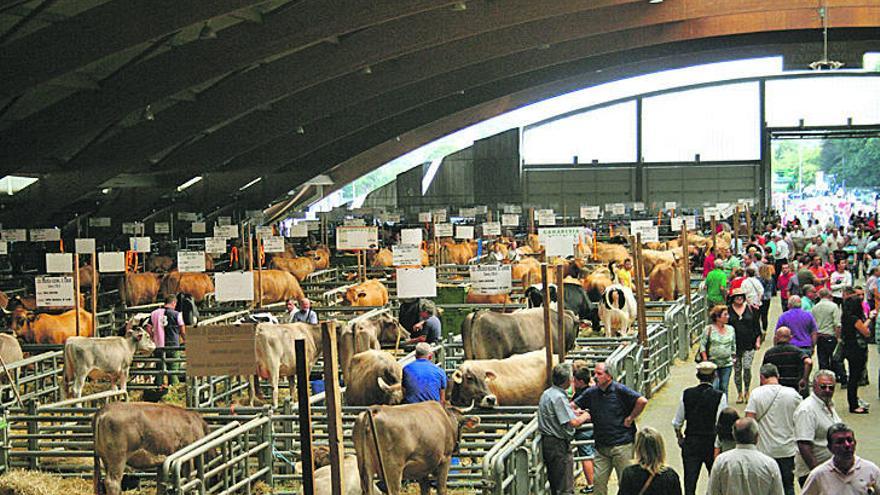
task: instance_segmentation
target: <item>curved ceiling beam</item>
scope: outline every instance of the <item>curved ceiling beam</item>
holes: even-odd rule
[[[112,0],[75,16],[0,47],[0,94],[8,96],[18,95],[30,88],[107,56],[164,36],[201,21],[220,16],[261,3],[267,0],[219,0],[211,1],[187,0]]]
[[[303,52],[261,66],[252,72],[244,88],[259,87],[268,72],[285,61],[299,64],[300,73],[311,74],[302,67],[320,67],[322,63],[358,47],[360,38],[374,45],[382,40],[372,40],[373,29],[354,34],[344,41],[356,45],[349,50],[326,43],[316,46],[323,40],[384,23],[405,24],[403,17],[422,13],[453,2],[449,0],[378,0],[367,3],[360,0],[343,0],[345,11],[328,9],[325,1],[307,0],[266,15],[262,24],[240,23],[222,31],[217,39],[192,42],[127,68],[102,83],[101,91],[79,92],[27,117],[0,135],[5,144],[3,168],[14,162],[23,167],[35,165],[58,150],[71,148],[90,134],[147,105],[233,71],[240,70],[273,56],[298,50]]]

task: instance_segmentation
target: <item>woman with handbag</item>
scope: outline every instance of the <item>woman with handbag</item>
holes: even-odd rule
[[[636,433],[634,448],[635,459],[636,463],[625,468],[622,473],[618,495],[681,495],[682,491],[679,477],[675,470],[665,464],[665,446],[662,436],[656,429],[649,427],[643,427]]]
[[[728,297],[729,301],[728,311],[730,324],[733,328],[736,342],[736,352],[733,370],[734,376],[734,381],[738,394],[737,403],[747,402],[751,383],[751,367],[756,350],[760,348],[762,333],[760,327],[759,316],[751,305],[746,304],[747,297],[741,288],[732,290]]]
[[[726,394],[729,386],[729,382],[736,356],[736,340],[734,328],[727,324],[729,320],[729,312],[727,306],[721,305],[716,305],[709,312],[710,323],[706,328],[700,340],[699,356],[701,361],[710,360],[717,366],[717,376],[713,386],[718,390]]]
[[[870,331],[862,305],[863,292],[856,290],[843,300],[842,311],[841,338],[842,342],[843,358],[847,360],[849,375],[847,385],[847,397],[850,413],[857,414],[868,414],[868,408],[859,403],[858,390],[867,361],[868,342]]]

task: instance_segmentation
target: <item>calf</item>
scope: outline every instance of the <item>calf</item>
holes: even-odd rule
[[[167,456],[184,447],[206,436],[209,432],[208,425],[198,413],[170,405],[139,402],[119,402],[107,404],[96,413],[92,421],[95,452],[106,470],[106,479],[104,483],[107,495],[121,495],[121,483],[126,466],[139,470],[155,468],[161,466]],[[100,470],[96,469],[94,475],[97,488]]]
[[[523,354],[519,354],[503,359],[468,360],[463,362],[452,374],[446,393],[447,400],[454,406],[463,406],[478,404],[483,408],[502,406],[537,405],[540,397],[546,386],[546,351],[542,349]],[[559,360],[554,354],[554,364]]]
[[[350,361],[355,354],[369,350],[381,350],[381,344],[396,345],[401,340],[408,340],[411,334],[402,327],[398,320],[388,313],[384,313],[367,319],[361,319],[339,330],[338,339],[340,367],[344,378],[347,382],[350,376]],[[322,340],[319,333],[316,337],[316,341]]]
[[[352,455],[346,455],[343,461],[342,478],[342,495],[363,495],[360,483],[360,478],[358,468],[357,457]],[[314,495],[332,495],[331,474],[331,467],[328,465],[315,470],[314,475]]]
[[[599,309],[599,315],[607,337],[611,337],[620,334],[630,334],[631,326],[636,317],[637,306],[635,298],[631,289],[619,284],[613,284],[605,289]]]
[[[313,328],[318,326],[302,323],[281,324],[279,325],[262,323],[257,325],[255,333],[255,340],[257,367],[257,376],[265,379],[269,379],[272,386],[272,397],[273,407],[278,407],[278,384],[281,376],[287,376],[289,381],[291,393],[295,391],[295,378],[297,366],[306,366],[306,376],[317,360],[320,343],[316,343]],[[306,363],[297,363],[295,355],[294,341],[299,339],[305,340]],[[253,406],[255,393],[262,395],[256,388],[257,382],[256,376],[250,385],[249,394],[249,402]]]
[[[350,364],[351,373],[346,378],[346,384],[345,401],[347,405],[356,406],[363,406],[383,404],[395,405],[403,401],[402,366],[386,352],[379,350],[369,350],[354,355]]]
[[[71,397],[70,390],[72,385],[73,398],[80,398],[85,382],[91,373],[96,370],[109,377],[113,388],[125,392],[130,368],[135,354],[151,354],[155,349],[155,345],[147,331],[141,328],[132,329],[129,323],[125,337],[88,338],[84,337],[72,337],[67,340],[64,349],[64,397]]]
[[[387,287],[377,280],[368,280],[360,284],[347,288],[343,304],[354,306],[383,306],[388,303],[389,297]]]

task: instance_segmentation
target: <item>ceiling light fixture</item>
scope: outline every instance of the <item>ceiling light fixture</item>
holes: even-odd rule
[[[254,185],[262,180],[262,177],[258,177],[239,188],[239,191],[243,191],[248,188]]]
[[[817,71],[828,70],[836,70],[844,66],[844,62],[829,60],[828,55],[828,36],[827,13],[827,3],[823,2],[823,6],[818,9],[819,16],[822,22],[823,38],[823,56],[821,60],[815,61],[809,64],[809,67],[813,70]]]
[[[540,50],[545,50],[550,48],[552,46],[548,43],[539,44],[537,48]]]
[[[147,105],[144,110],[142,114],[142,116],[143,120],[148,121],[154,121],[155,119],[155,115],[151,109],[151,105]]]
[[[362,74],[369,75],[373,73],[372,68],[368,65],[361,69]]]
[[[301,135],[305,134],[305,130],[303,126],[298,126],[296,129],[296,133]]]
[[[106,195],[110,193],[111,192],[111,188],[105,188],[101,190],[102,194]]]
[[[216,39],[217,35],[216,31],[211,27],[209,22],[205,22],[199,33],[198,38],[199,40],[203,40]]]
[[[648,0],[648,3],[651,4],[658,4],[663,3],[664,0]]]
[[[467,6],[466,2],[457,2],[452,5],[451,10],[456,11],[463,11],[467,10]]]
[[[177,192],[181,192],[202,180],[204,178],[201,176],[196,176],[182,184],[177,187]]]

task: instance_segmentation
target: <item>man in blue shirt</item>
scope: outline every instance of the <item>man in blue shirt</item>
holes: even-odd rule
[[[589,412],[592,417],[595,446],[595,494],[606,495],[608,481],[613,468],[620,480],[624,469],[632,462],[634,437],[636,432],[635,420],[647,404],[647,400],[637,392],[614,380],[603,362],[595,364],[594,377],[597,385],[589,388],[574,401],[577,407]]]
[[[589,412],[573,410],[566,392],[572,382],[572,372],[569,364],[561,363],[553,368],[551,378],[552,386],[544,391],[540,398],[538,408],[538,427],[541,434],[541,449],[552,495],[572,495],[574,487],[573,470],[573,457],[570,443],[575,434],[575,429],[590,420]]]
[[[447,378],[445,372],[432,362],[433,352],[429,344],[420,341],[415,348],[415,361],[407,365],[403,369],[404,403],[409,404],[433,400],[445,405],[444,391],[447,386]]]
[[[413,326],[409,343],[420,342],[426,342],[429,344],[440,342],[442,338],[441,323],[435,314],[435,307],[433,303],[429,301],[424,301],[420,309],[420,321]]]

